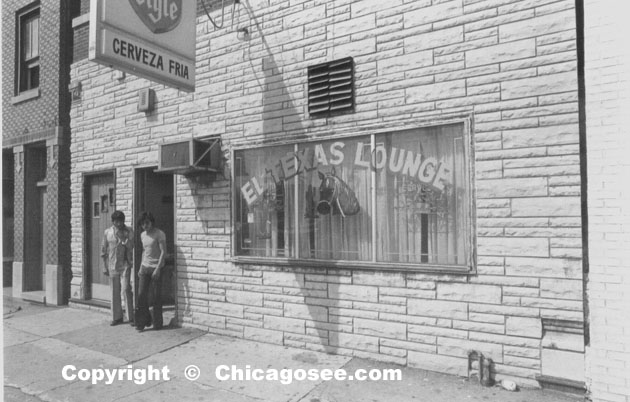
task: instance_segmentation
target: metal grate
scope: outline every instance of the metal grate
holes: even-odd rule
[[[350,57],[317,65],[308,68],[308,105],[309,115],[315,118],[350,112],[354,112],[354,72],[353,59]]]

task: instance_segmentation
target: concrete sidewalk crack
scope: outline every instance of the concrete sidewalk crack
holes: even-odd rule
[[[11,388],[19,391],[24,394],[34,397],[41,401],[45,401],[39,396],[43,393],[42,392],[38,393],[29,392],[29,390],[25,388],[23,388],[17,385],[4,383],[4,388]]]
[[[163,349],[144,357],[140,358],[136,360],[132,360],[128,361],[128,364],[131,364],[136,363],[143,360],[155,355],[166,352],[173,349],[187,344],[194,340],[195,340],[205,335],[207,335],[203,333],[200,333],[199,335],[189,339],[181,343],[167,347],[167,348]]]
[[[115,399],[112,399],[112,401],[116,401],[125,399],[129,398],[129,397],[140,393],[145,391],[150,390],[167,381],[163,381],[155,384],[153,384],[148,387],[147,388],[138,390],[139,391],[132,392],[126,395],[121,396]]]
[[[304,393],[296,399],[292,400],[293,401],[297,402],[301,402],[310,394],[319,387],[328,381],[326,381],[320,380],[319,382],[315,383],[313,387],[309,390]],[[344,369],[345,371],[345,367],[355,358],[351,357],[349,360],[339,367],[333,370]]]

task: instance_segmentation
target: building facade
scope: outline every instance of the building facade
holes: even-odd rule
[[[48,2],[17,0],[2,2],[3,31],[3,69],[2,82],[3,122],[3,218],[4,274],[5,286],[12,286],[14,296],[55,305],[67,303],[71,273],[70,262],[70,182],[69,128],[70,96],[68,90],[73,38],[71,19],[79,14],[78,1]]]
[[[89,62],[86,52],[72,63],[71,86],[82,90],[71,110],[72,274],[71,299],[79,303],[105,299],[95,244],[112,209],[122,209],[133,221],[141,211],[151,209],[168,238],[173,296],[179,323],[220,334],[308,349],[369,358],[464,376],[470,371],[469,351],[477,351],[492,359],[495,378],[514,378],[522,385],[560,384],[584,387],[584,331],[576,16],[574,2],[565,0],[301,1],[273,2],[249,1],[209,10],[214,21],[226,20],[223,28],[215,28],[201,7],[197,19],[196,91],[188,94]],[[221,148],[210,171],[172,169],[164,163],[177,147]],[[156,96],[153,110],[139,111],[139,93],[151,89]],[[75,41],[87,37],[87,17],[76,18]]]
[[[628,313],[630,304],[630,272],[628,268],[630,236],[630,196],[628,182],[630,175],[630,165],[625,155],[630,151],[628,134],[629,120],[627,110],[630,105],[630,52],[625,40],[630,32],[627,24],[621,16],[610,11],[626,5],[620,1],[606,2],[590,0],[584,2],[584,11],[586,111],[585,115],[588,176],[588,233],[589,266],[587,291],[590,328],[590,339],[587,351],[587,382],[593,401],[611,401],[630,402],[630,321]]]

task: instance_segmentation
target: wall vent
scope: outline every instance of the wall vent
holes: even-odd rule
[[[312,66],[308,68],[308,109],[310,117],[314,118],[325,117],[354,111],[354,67],[352,57],[346,58]]]

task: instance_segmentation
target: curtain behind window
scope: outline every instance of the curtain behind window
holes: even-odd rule
[[[460,124],[440,127],[432,127],[376,136],[376,148],[382,147],[387,158],[387,166],[377,171],[376,179],[377,197],[377,238],[376,244],[378,261],[407,263],[423,263],[457,265],[466,263],[467,203],[467,182],[465,176],[463,130]],[[440,167],[442,180],[434,181]]]

